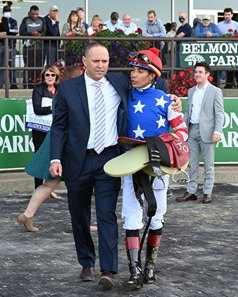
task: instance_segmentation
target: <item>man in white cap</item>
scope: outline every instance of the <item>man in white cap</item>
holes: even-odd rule
[[[44,18],[46,25],[46,36],[60,36],[59,25],[58,7],[56,5],[52,5],[49,10],[49,13]],[[49,40],[45,41],[45,55],[47,60],[47,64],[53,64],[57,61],[58,55],[57,56],[59,46],[58,46],[60,41],[56,40]]]
[[[205,14],[202,19],[202,22],[197,24],[194,30],[194,37],[203,38],[215,38],[221,35],[220,34],[220,33],[217,25],[211,22],[211,18],[210,15],[206,14]],[[213,84],[216,85],[217,85],[217,71],[214,71],[213,74]]]
[[[212,37],[216,37],[220,36],[220,33],[217,25],[211,22],[211,18],[210,15],[207,14],[206,13],[202,19],[202,22],[197,24],[194,31],[194,36],[200,38],[205,37],[209,38]]]

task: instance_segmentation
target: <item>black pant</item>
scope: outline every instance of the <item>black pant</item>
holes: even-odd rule
[[[65,176],[65,183],[68,190],[68,202],[72,221],[73,233],[77,252],[78,260],[82,267],[86,268],[95,267],[95,250],[93,241],[90,233],[91,209],[91,202],[93,190],[95,195],[95,202],[97,219],[99,243],[99,258],[101,271],[110,271],[113,273],[117,273],[118,267],[118,255],[117,251],[118,235],[116,211],[116,207],[118,195],[120,188],[120,178],[111,177],[104,173],[103,167],[106,162],[118,155],[116,148],[113,151],[103,152],[99,155],[93,155],[87,154],[85,160],[84,166],[80,172],[79,177],[75,180],[68,180],[69,176]]]
[[[33,141],[35,152],[37,152],[44,140],[47,134],[46,132],[36,131],[37,130],[32,130],[32,135]],[[43,179],[35,178],[34,177],[35,189],[39,186],[43,184]]]
[[[43,50],[41,49],[36,49],[33,47],[27,47],[23,48],[23,58],[26,69],[28,67],[43,67],[44,62],[43,59]],[[29,70],[27,71],[26,71],[24,76],[23,83],[28,83],[28,88],[34,87],[34,83],[35,84],[37,79],[41,77],[40,76],[41,70]]]

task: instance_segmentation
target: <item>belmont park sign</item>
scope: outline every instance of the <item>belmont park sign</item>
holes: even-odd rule
[[[230,41],[199,41],[195,42],[182,42],[180,45],[180,63],[181,67],[192,67],[198,62],[206,62],[212,67],[238,67],[238,42]]]

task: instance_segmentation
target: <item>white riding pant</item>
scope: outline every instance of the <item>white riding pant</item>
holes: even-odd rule
[[[129,230],[135,230],[142,229],[144,225],[143,222],[143,210],[140,204],[135,195],[133,183],[132,175],[124,177],[123,186],[122,199],[122,218],[124,219],[124,223],[123,228]],[[163,227],[163,221],[164,223],[163,217],[166,212],[167,208],[167,192],[169,181],[169,175],[165,175],[160,179],[156,179],[155,184],[156,190],[153,189],[157,205],[157,209],[155,215],[151,218],[150,229],[155,230],[159,229]],[[145,222],[149,221],[148,220],[147,211],[147,203],[145,198],[143,193],[141,196],[144,202],[145,215],[144,216]]]

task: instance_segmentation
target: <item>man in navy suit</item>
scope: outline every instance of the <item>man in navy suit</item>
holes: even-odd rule
[[[120,188],[120,178],[114,178],[105,174],[103,167],[106,162],[117,156],[120,152],[117,142],[118,136],[126,134],[127,111],[128,79],[121,73],[107,73],[109,64],[109,52],[101,43],[93,42],[87,46],[83,60],[86,70],[82,76],[63,82],[60,86],[58,92],[54,118],[51,130],[51,163],[50,172],[54,177],[63,175],[68,192],[68,200],[76,249],[79,263],[83,266],[80,278],[84,281],[91,281],[95,278],[93,274],[95,263],[95,251],[93,242],[90,232],[91,206],[91,198],[94,189],[99,242],[99,257],[101,272],[100,285],[108,290],[114,286],[113,275],[117,273],[118,267],[118,256],[117,251],[118,235],[117,220],[115,212],[118,195]],[[96,91],[95,83],[101,83],[101,90],[104,98],[105,114],[105,137],[104,150],[98,154],[95,150],[96,111],[95,102],[95,95]]]
[[[50,172],[54,177],[63,175],[68,192],[68,198],[69,208],[72,220],[72,225],[78,260],[83,267],[80,277],[83,281],[90,281],[94,279],[93,270],[95,263],[95,248],[90,234],[91,204],[91,197],[94,189],[99,241],[99,260],[102,274],[99,283],[103,288],[110,289],[114,286],[113,277],[118,271],[118,256],[117,251],[118,235],[117,220],[115,212],[118,195],[120,188],[120,178],[113,178],[105,174],[103,167],[105,163],[119,154],[120,150],[117,144],[118,136],[126,135],[127,111],[127,101],[129,86],[128,78],[124,75],[119,73],[108,73],[109,57],[108,50],[101,44],[97,42],[92,42],[86,47],[83,61],[87,71],[81,76],[64,82],[59,86],[53,122],[51,128],[51,163]],[[101,83],[101,89],[103,94],[106,117],[105,141],[104,150],[98,154],[95,149],[96,113],[95,95],[97,91],[94,83]],[[181,109],[181,100],[176,100],[175,108]]]

